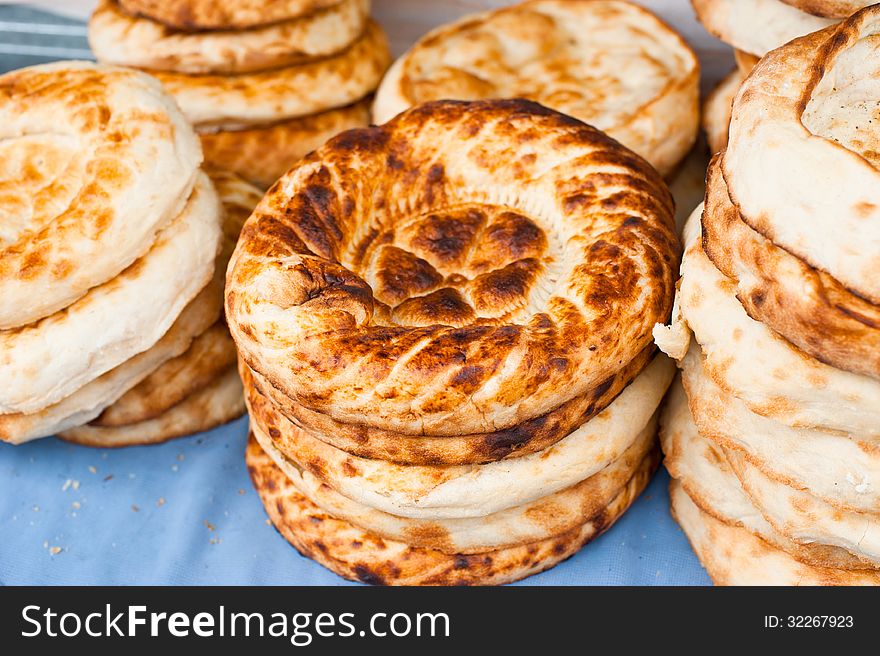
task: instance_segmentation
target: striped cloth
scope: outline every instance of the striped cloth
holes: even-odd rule
[[[0,73],[22,67],[60,59],[93,59],[87,40],[86,27],[84,23],[29,7],[3,4],[0,8]]]

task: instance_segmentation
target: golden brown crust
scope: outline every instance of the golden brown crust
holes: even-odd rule
[[[680,483],[692,501],[704,512],[720,521],[740,527],[753,533],[802,562],[813,566],[862,570],[878,568],[840,547],[817,543],[801,543],[776,530],[761,517],[760,511],[748,496],[728,462],[728,448],[716,439],[715,435],[704,434],[699,426],[705,425],[706,418],[698,413],[707,409],[692,393],[693,387],[688,384],[688,377],[694,373],[685,367],[683,374],[684,390],[676,388],[668,398],[661,422],[661,441],[664,451],[664,464],[672,477]]]
[[[729,195],[745,224],[813,268],[828,273],[854,294],[880,306],[880,147],[880,136],[871,126],[875,116],[878,77],[873,53],[880,16],[880,7],[873,4],[844,21],[795,40],[765,55],[744,82],[735,104],[728,147],[721,164]]]
[[[292,482],[297,491],[329,515],[348,522],[380,537],[425,549],[434,549],[449,554],[466,554],[479,553],[555,537],[578,527],[606,508],[633,476],[643,474],[649,477],[660,461],[660,450],[653,431],[637,440],[616,460],[588,478],[569,487],[519,505],[473,517],[405,517],[383,511],[351,498],[323,482],[280,451],[273,440],[265,434],[255,422],[251,422],[251,432],[261,447]]]
[[[236,371],[234,366],[215,379],[213,383],[185,399],[162,414],[145,421],[128,425],[107,427],[87,425],[67,430],[58,435],[64,441],[97,448],[111,448],[155,444],[209,430],[229,422],[243,414],[245,410],[241,384]]]
[[[238,366],[246,388],[252,387],[263,396],[268,398],[277,410],[285,415],[291,422],[331,445],[358,457],[379,459],[406,465],[448,465],[479,464],[507,458],[520,457],[543,450],[562,439],[605,409],[651,360],[655,350],[650,347],[612,377],[584,395],[574,398],[546,414],[502,430],[458,436],[409,435],[361,424],[340,423],[323,413],[312,411],[286,397],[243,363]]]
[[[280,534],[301,553],[347,579],[378,585],[491,585],[508,583],[544,570],[568,558],[586,544],[609,528],[641,492],[650,480],[650,473],[641,469],[605,509],[582,526],[550,539],[488,552],[466,555],[453,555],[434,550],[421,549],[381,538],[324,513],[297,491],[291,482],[251,436],[247,446],[246,460],[251,479],[271,520]]]
[[[673,516],[682,527],[699,559],[716,585],[751,585],[756,586],[779,585],[822,585],[831,586],[854,585],[880,585],[880,573],[868,570],[851,570],[814,567],[800,562],[751,533],[740,527],[727,524],[704,512],[696,505],[678,481],[673,480],[670,485],[671,509]]]
[[[244,31],[184,32],[147,18],[136,17],[124,11],[116,0],[101,0],[89,20],[89,44],[97,59],[103,63],[147,69],[164,70],[192,74],[237,74],[295,65],[332,55],[343,50],[363,32],[369,10],[369,0],[342,0],[331,6],[302,17]]]
[[[234,344],[223,321],[219,321],[196,338],[185,353],[166,362],[109,407],[89,425],[108,427],[139,423],[157,417],[190,396],[207,386],[235,363],[236,357]]]
[[[303,157],[343,130],[368,126],[370,100],[366,99],[353,105],[271,125],[240,129],[201,130],[199,135],[207,164],[234,172],[265,190]]]
[[[168,71],[150,71],[172,95],[190,122],[198,128],[265,125],[322,112],[354,103],[366,97],[376,89],[391,59],[386,37],[381,27],[369,19],[363,34],[346,49],[332,56],[292,66],[236,75],[193,75]]]
[[[720,158],[716,157],[708,170],[706,204],[702,221],[704,250],[719,270],[737,282],[737,296],[751,317],[764,323],[809,355],[833,367],[880,378],[880,307],[857,296],[828,274],[813,268],[789,252],[777,246],[747,225],[731,200],[720,169]]]
[[[470,102],[440,101],[412,109],[383,126],[346,132],[311,154],[272,187],[245,226],[227,277],[227,318],[243,360],[285,395],[338,421],[362,423],[409,434],[459,435],[503,429],[543,414],[604,382],[651,343],[651,326],[669,317],[679,246],[674,231],[670,194],[656,172],[644,161],[590,126],[526,100]]]
[[[130,14],[144,16],[179,30],[192,31],[218,29],[245,29],[296,18],[312,12],[338,4],[339,0],[231,0],[218,2],[217,0],[119,0],[121,6]]]
[[[162,229],[167,228],[182,211],[192,191],[202,157],[196,137],[170,96],[151,77],[133,70],[81,62],[58,62],[11,71],[0,78],[0,140],[3,150],[0,178],[0,211],[4,217],[0,242],[0,329],[23,327],[69,306],[92,289],[111,280],[148,252]]]
[[[872,3],[873,0],[780,0],[803,11],[818,16],[832,18],[845,18],[851,15],[860,9]]]
[[[434,29],[420,39],[393,65],[376,94],[374,121],[381,123],[409,107],[432,100],[455,99],[523,98],[535,101],[597,127],[647,159],[664,176],[670,175],[691,148],[698,133],[699,103],[698,94],[699,67],[696,55],[679,35],[655,15],[635,3],[603,0],[531,0],[468,16]]]
[[[126,368],[137,367],[139,359],[154,363],[147,371],[153,372],[136,377],[135,386],[120,387],[114,404],[108,408],[106,403],[91,405],[92,411],[78,423],[91,422],[101,410],[107,409],[93,424],[107,426],[118,426],[143,422],[156,417],[208,384],[235,363],[235,349],[222,318],[217,319],[221,309],[226,266],[243,224],[261,197],[260,191],[234,174],[226,171],[213,170],[210,176],[221,200],[223,209],[223,246],[217,256],[214,277],[200,293],[198,302],[191,303],[178,318],[173,328],[159,341],[162,346],[178,332],[189,330],[186,349],[180,348],[157,362],[149,356],[154,349],[148,350],[107,374],[105,378],[122,377]],[[204,305],[212,319],[206,319],[198,309]],[[180,322],[186,322],[185,326],[177,327]],[[67,422],[65,428],[74,424]]]

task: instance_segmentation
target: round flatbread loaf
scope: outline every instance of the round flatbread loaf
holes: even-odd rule
[[[360,458],[385,460],[403,465],[475,465],[535,453],[555,444],[602,411],[624,390],[654,357],[654,348],[643,351],[628,365],[584,396],[576,397],[547,414],[499,431],[458,436],[409,435],[364,425],[339,422],[322,413],[313,411],[295,403],[242,363],[240,369],[245,386],[252,386],[295,425],[328,444]]]
[[[727,460],[725,450],[698,433],[684,391],[678,383],[674,383],[661,418],[661,441],[664,453],[664,463],[673,478],[680,482],[690,498],[704,512],[725,523],[741,527],[801,561],[814,566],[855,569],[875,569],[841,548],[820,544],[800,544],[781,534],[769,524],[745,492]],[[763,439],[763,435],[757,434],[754,439]]]
[[[822,29],[837,21],[808,14],[779,0],[691,0],[698,19],[710,33],[739,50],[760,57],[796,38]]]
[[[156,344],[95,379],[59,402],[35,413],[0,415],[0,440],[18,443],[54,434],[92,421],[113,404],[126,405],[141,396],[130,392],[140,386],[143,380],[151,382],[144,386],[155,390],[158,377],[168,382],[168,376],[157,375],[158,371],[168,371],[165,365],[187,352],[195,339],[209,329],[221,315],[226,266],[243,223],[261,196],[260,192],[232,174],[214,171],[211,176],[223,205],[223,247],[216,259],[213,278],[184,309],[171,327]],[[233,363],[234,347],[226,334],[227,361],[222,370]],[[166,403],[164,409],[170,407],[174,394],[169,394],[170,386],[166,386],[161,393]],[[174,387],[178,396],[176,403],[187,395],[182,385]],[[119,408],[114,408],[112,414],[119,418]],[[127,415],[130,424],[137,419],[132,415]],[[155,403],[142,406],[157,408]],[[205,353],[203,344],[198,350]],[[182,357],[186,361],[191,361],[190,357]],[[204,373],[204,366],[198,370]]]
[[[734,70],[724,77],[708,96],[704,102],[702,116],[702,126],[707,138],[707,142],[712,153],[718,153],[727,147],[728,133],[734,99],[745,77],[738,68]]]
[[[880,146],[880,132],[872,126],[880,90],[880,65],[875,55],[880,37],[880,6],[866,8],[840,24],[795,41],[763,58],[744,82],[734,106],[729,143],[722,166],[730,197],[749,226],[809,265],[825,272],[865,300],[880,305]]]
[[[221,240],[220,207],[216,192],[207,176],[200,173],[193,195],[181,214],[159,234],[149,252],[116,277],[93,289],[70,306],[33,324],[0,332],[0,376],[5,381],[0,398],[0,413],[33,413],[55,404],[98,377],[154,345],[169,329],[183,309],[211,279]]]
[[[242,359],[281,392],[303,406],[348,423],[358,423],[409,434],[458,435],[505,429],[543,414],[605,382],[650,344],[653,323],[667,319],[672,302],[678,247],[669,192],[653,168],[606,136],[577,120],[522,99],[466,102],[442,101],[418,106],[380,127],[345,132],[307,157],[273,186],[245,225],[227,277],[226,316]]]
[[[112,448],[162,443],[172,439],[206,431],[226,423],[242,415],[245,411],[241,383],[236,370],[233,366],[208,386],[188,397],[159,416],[142,422],[123,426],[106,427],[86,425],[66,430],[58,435],[65,441],[97,448]]]
[[[809,355],[836,368],[880,379],[880,307],[851,292],[829,275],[813,268],[786,250],[777,246],[746,224],[730,199],[720,168],[720,157],[709,166],[705,210],[702,216],[703,248],[718,269],[735,282],[738,297],[750,316],[768,326]]]
[[[880,585],[880,572],[813,567],[797,560],[785,552],[776,548],[743,528],[724,523],[704,512],[692,501],[679,483],[674,480],[670,487],[673,515],[688,537],[695,552],[715,584],[719,585],[782,586],[803,585],[807,586]]]
[[[369,11],[369,0],[343,0],[325,9],[291,20],[245,31],[183,32],[147,18],[142,18],[126,13],[116,0],[100,0],[89,21],[89,44],[97,59],[103,63],[191,74],[224,73],[228,74],[247,73],[299,64],[335,54],[343,50],[360,36],[364,29]]]
[[[744,403],[715,383],[703,369],[701,355],[693,343],[690,351],[682,362],[682,379],[689,398],[695,421],[700,433],[726,450],[738,451],[766,475],[783,484],[805,491],[837,508],[872,513],[880,513],[880,443],[809,429],[797,429],[751,412]]]
[[[634,476],[604,510],[579,527],[550,539],[481,553],[449,555],[437,550],[420,549],[406,544],[381,538],[327,514],[298,492],[292,482],[252,438],[248,444],[246,460],[251,478],[270,519],[280,534],[302,554],[347,579],[378,585],[484,585],[509,583],[544,570],[566,559],[610,527],[626,510],[647,484],[649,476]]]
[[[168,71],[151,71],[174,97],[187,117],[196,127],[237,125],[242,126],[262,125],[305,116],[352,104],[364,98],[375,90],[390,62],[390,54],[385,36],[379,25],[369,20],[365,33],[346,49],[332,56],[298,65],[264,71],[231,75],[191,75]]]
[[[0,76],[0,225],[0,330],[24,326],[66,308],[93,288],[107,282],[148,252],[159,233],[179,214],[191,192],[202,155],[196,136],[171,98],[155,80],[140,72],[84,62],[61,62],[22,69]]]
[[[383,123],[404,110],[422,102],[451,98],[466,100],[521,97],[533,100],[597,127],[647,159],[664,175],[670,174],[694,144],[698,129],[698,62],[695,54],[677,33],[651,13],[633,3],[601,0],[533,0],[493,11],[471,15],[436,29],[423,37],[392,66],[377,93],[373,112],[376,123]]]
[[[716,269],[701,247],[700,220],[702,208],[697,209],[685,228],[686,251],[682,261],[682,274],[678,304],[682,314],[677,331],[686,334],[682,350],[672,349],[665,340],[657,341],[660,347],[679,359],[685,356],[689,339],[688,327],[692,331],[702,350],[706,371],[716,383],[744,402],[753,412],[797,428],[813,428],[855,435],[864,440],[876,439],[880,434],[880,385],[876,379],[833,368],[809,357],[761,323],[750,318],[736,296],[736,284]]]
[[[270,437],[278,449],[287,458],[345,496],[367,506],[400,516],[425,519],[479,517],[531,502],[574,485],[592,476],[620,457],[637,440],[650,440],[656,431],[656,411],[673,375],[674,368],[666,356],[659,356],[608,408],[565,438],[543,451],[520,457],[481,465],[464,465],[445,467],[407,466],[356,457],[334,448],[291,424],[252,388],[246,389],[246,396],[253,425]]]
[[[203,128],[198,131],[207,164],[218,168],[231,171],[265,190],[303,157],[340,132],[369,125],[369,98],[352,105],[265,126],[232,129],[218,128]]]
[[[659,463],[659,452],[654,435],[635,443],[617,460],[593,476],[569,488],[526,504],[481,517],[444,519],[440,518],[413,519],[400,517],[374,509],[349,499],[288,459],[274,446],[272,440],[251,423],[251,431],[262,449],[286,475],[297,491],[330,516],[350,523],[382,538],[405,543],[413,547],[436,550],[449,554],[478,553],[551,538],[580,527],[605,508],[633,477],[649,478]]]
[[[220,2],[213,0],[119,0],[121,7],[130,14],[144,16],[173,28],[184,31],[219,30],[241,30],[298,18],[310,13],[339,4],[340,0],[227,0]]]
[[[783,2],[813,15],[831,18],[845,18],[853,14],[860,9],[873,3],[872,0],[780,0]]]
[[[0,414],[0,440],[16,444],[51,435],[90,422],[164,363],[185,353],[198,335],[209,328],[220,317],[222,306],[223,270],[216,269],[214,278],[184,309],[171,327],[156,344],[105,373],[55,404],[31,414]]]

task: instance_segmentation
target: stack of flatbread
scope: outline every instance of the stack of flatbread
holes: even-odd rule
[[[872,0],[691,0],[698,19],[709,32],[734,48],[736,68],[722,80],[704,102],[702,117],[703,126],[711,151],[716,154],[726,147],[733,99],[743,81],[760,58],[770,51],[794,39],[820,30],[836,23],[868,5],[872,4]]]
[[[98,61],[146,69],[160,79],[177,101],[200,135],[208,165],[232,171],[265,189],[298,159],[341,130],[368,125],[369,101],[391,59],[382,29],[369,19],[369,0],[228,0],[101,0],[89,24],[89,41]]]
[[[251,476],[272,522],[298,550],[348,579],[384,584],[497,584],[515,580],[559,563],[609,527],[641,492],[658,462],[656,411],[674,373],[672,362],[654,352],[650,331],[656,318],[670,315],[678,253],[670,195],[659,175],[646,162],[594,128],[535,103],[521,100],[435,101],[408,110],[382,126],[346,132],[308,156],[269,191],[246,224],[230,264],[226,295],[226,316],[238,349],[253,431],[246,457]]]
[[[603,131],[648,160],[663,176],[670,176],[693,146],[699,127],[699,66],[695,54],[676,32],[646,9],[635,4],[618,0],[532,0],[501,9],[469,15],[427,33],[393,64],[376,93],[372,118],[377,124],[418,103],[442,99],[526,98],[577,118]]]
[[[880,584],[880,261],[880,131],[876,98],[880,97],[880,7],[869,7],[837,25],[798,39],[765,55],[750,74],[734,104],[728,149],[711,162],[704,208],[693,215],[687,227],[676,323],[655,333],[661,348],[681,361],[683,389],[673,392],[663,421],[662,438],[672,476],[672,509],[715,582],[730,584]]]
[[[97,420],[115,428],[93,443],[114,444],[157,441],[174,435],[186,417],[172,408],[178,402],[212,409],[190,420],[184,432],[211,427],[241,412],[240,389],[229,357],[226,377],[195,393],[186,371],[173,380],[167,373],[177,362],[189,362],[202,344],[211,343],[222,308],[223,272],[234,241],[221,250],[224,214],[214,184],[200,169],[202,154],[196,135],[172,99],[153,78],[133,70],[71,61],[24,69],[0,77],[0,114],[3,126],[0,212],[4,215],[0,259],[0,337],[1,341],[0,440],[17,443],[62,432],[72,439],[80,439],[83,424]],[[144,389],[149,385],[172,397],[159,404]],[[232,221],[242,221],[242,212],[225,214]],[[221,184],[222,201],[234,202]]]

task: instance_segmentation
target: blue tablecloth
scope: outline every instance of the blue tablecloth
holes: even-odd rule
[[[226,427],[160,446],[105,451],[73,446],[51,438],[19,447],[0,444],[0,584],[343,584],[347,583],[294,551],[266,521],[266,516],[248,478],[243,459],[247,419],[241,419]],[[564,564],[522,582],[527,585],[574,584],[706,584],[710,583],[680,530],[668,514],[667,475],[662,471],[628,513],[607,533]],[[27,8],[0,6],[0,71],[53,59],[89,57],[83,24]]]
[[[266,516],[248,477],[243,459],[247,429],[245,417],[225,427],[159,446],[101,450],[70,445],[53,438],[18,447],[0,446],[0,584],[266,584],[339,585],[348,583],[300,555],[266,522]],[[624,584],[709,584],[707,577],[668,511],[667,474],[660,472],[643,495],[610,531],[556,568],[523,581],[527,585]]]

